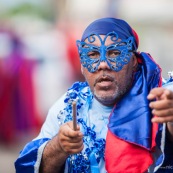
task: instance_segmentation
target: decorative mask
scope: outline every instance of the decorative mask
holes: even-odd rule
[[[77,45],[81,63],[83,67],[87,68],[89,72],[93,73],[93,72],[97,71],[100,64],[103,61],[107,63],[111,70],[113,70],[117,72],[121,70],[126,63],[127,65],[129,61],[132,56],[133,49],[134,39],[133,37],[129,37],[128,39],[119,39],[118,34],[114,32],[110,32],[102,39],[100,35],[96,34],[92,34],[88,37],[87,38],[89,43],[77,40]],[[110,38],[113,43],[107,46],[105,44],[106,40],[109,36]],[[97,37],[100,41],[100,46],[95,46],[94,43]]]

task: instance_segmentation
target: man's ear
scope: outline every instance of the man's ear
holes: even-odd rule
[[[83,76],[84,74],[84,69],[82,68],[84,68],[81,64],[81,72]]]
[[[138,63],[136,55],[133,55],[133,68],[135,69],[137,67]]]

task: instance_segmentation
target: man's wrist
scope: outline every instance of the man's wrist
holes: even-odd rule
[[[169,133],[168,134],[169,139],[173,142],[173,122],[167,122],[167,128]]]

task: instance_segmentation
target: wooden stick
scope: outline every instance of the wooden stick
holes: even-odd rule
[[[73,130],[75,130],[76,132],[77,128],[77,119],[76,115],[77,117],[76,112],[76,102],[74,100],[72,103],[72,107],[73,121]]]

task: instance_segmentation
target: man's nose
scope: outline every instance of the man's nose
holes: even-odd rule
[[[98,67],[98,70],[103,70],[107,69],[110,70],[110,68],[107,62],[105,61],[101,61]]]

